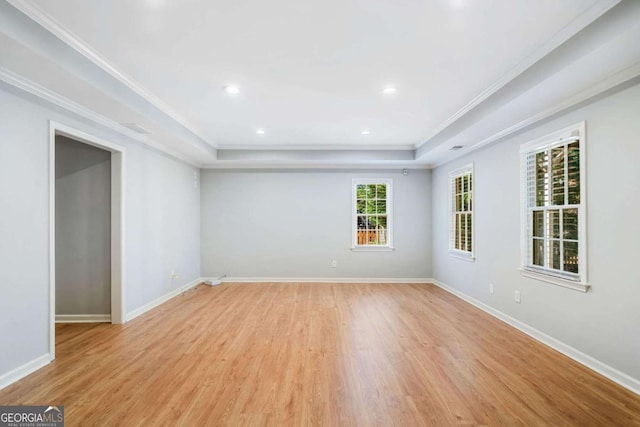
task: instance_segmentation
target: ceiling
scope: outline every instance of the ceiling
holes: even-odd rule
[[[538,111],[517,110],[526,117],[509,116],[514,110],[506,109],[494,126],[485,121],[476,135],[469,131],[479,124],[469,119],[482,106],[494,113],[540,84],[568,67],[568,63],[549,72],[514,91],[508,86],[544,65],[543,60],[619,2],[615,0],[428,0],[329,0],[306,2],[291,0],[190,0],[90,1],[9,0],[16,7],[160,112],[154,116],[128,102],[128,96],[116,96],[94,77],[81,77],[93,88],[102,86],[103,95],[121,106],[117,111],[105,107],[98,112],[118,122],[135,122],[152,131],[149,140],[162,139],[170,121],[189,132],[197,144],[184,141],[184,155],[196,163],[215,166],[226,161],[231,166],[249,161],[301,161],[301,153],[349,151],[357,160],[359,151],[370,162],[385,162],[385,156],[370,152],[387,152],[389,164],[433,164],[447,160],[448,145],[478,143],[560,101],[556,97],[548,102],[530,100]],[[96,111],[91,102],[58,81],[49,83],[55,90]],[[63,72],[71,70],[47,52],[39,51]],[[497,95],[508,89],[511,95],[495,105]],[[578,58],[559,57],[556,62],[585,60],[586,54]],[[230,96],[224,87],[236,85],[240,93]],[[396,94],[383,95],[383,88],[394,86]],[[592,85],[594,77],[584,76],[584,86]],[[582,92],[584,87],[572,87],[570,95]],[[134,110],[134,114],[123,115],[123,106]],[[180,152],[182,147],[174,141],[171,149]]]

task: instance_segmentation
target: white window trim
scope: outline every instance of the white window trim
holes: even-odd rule
[[[389,178],[352,178],[352,241],[351,250],[358,252],[385,252],[394,251],[393,240],[393,180]],[[357,240],[357,193],[356,191],[357,185],[367,185],[370,184],[386,184],[387,188],[387,217],[388,245],[358,245]]]
[[[586,166],[586,122],[583,121],[555,132],[533,140],[520,146],[521,186],[520,192],[521,206],[521,264],[520,268],[522,276],[586,293],[590,287],[587,277],[588,272],[587,255],[587,194],[586,185],[587,181]],[[527,258],[529,241],[528,230],[527,187],[527,175],[526,154],[533,150],[537,151],[545,148],[551,148],[571,138],[578,138],[580,145],[580,199],[578,220],[579,224],[578,229],[579,279],[573,280],[530,266]]]
[[[452,257],[464,260],[470,262],[475,262],[476,233],[475,209],[476,205],[475,194],[476,182],[474,170],[474,164],[471,163],[449,172],[448,182],[449,184],[449,209],[448,213],[449,221],[449,253]],[[472,239],[471,252],[463,251],[457,249],[451,245],[452,237],[455,233],[453,222],[454,203],[453,198],[453,180],[457,177],[471,172],[472,180],[472,187],[471,191],[472,199],[472,207],[471,211],[472,227],[471,233]]]

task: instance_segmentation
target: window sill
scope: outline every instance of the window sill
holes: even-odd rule
[[[351,251],[356,252],[391,252],[395,250],[395,248],[388,246],[353,246],[355,247],[351,247]]]
[[[461,251],[449,250],[449,255],[455,258],[463,260],[469,262],[475,262],[475,258],[476,259],[474,255],[470,253],[460,252]]]
[[[519,268],[523,277],[525,277],[553,284],[559,286],[578,291],[585,293],[589,291],[590,285],[585,283],[577,282],[560,278],[545,274],[532,271],[525,268]]]

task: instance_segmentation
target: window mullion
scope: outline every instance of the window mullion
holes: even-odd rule
[[[551,176],[553,175],[553,171],[551,163],[551,148],[545,151],[547,158],[547,176],[544,177],[545,185],[545,200],[544,202],[545,206],[551,206],[551,180],[552,182]]]
[[[569,165],[568,160],[568,152],[569,144],[565,142],[564,147],[564,199],[565,209],[569,202],[568,177],[568,169]],[[560,215],[560,238],[561,236],[560,245],[560,270],[564,272],[565,271],[564,254],[564,209],[562,209]]]
[[[533,219],[533,213],[535,212],[535,208],[528,208],[528,219],[527,217],[528,225],[528,233],[527,231],[528,237],[528,246],[527,265],[533,265],[533,257],[534,249],[533,244],[534,240],[533,235],[533,226],[534,228]]]
[[[545,152],[547,156],[547,174],[545,178],[545,189],[546,191],[545,204],[547,208],[544,215],[545,225],[544,234],[545,232],[544,242],[545,254],[544,258],[545,262],[545,268],[551,269],[552,265],[552,249],[550,216],[551,215],[549,210],[553,202],[552,197],[553,166],[552,165],[552,149],[549,147]]]
[[[548,209],[545,209],[543,217],[543,248],[544,254],[543,252],[544,267],[549,269],[549,235],[548,231],[549,225],[549,218],[550,214]]]
[[[460,213],[457,213],[456,218],[456,222],[457,226],[456,231],[457,229],[457,236],[456,249],[461,249],[461,236],[462,232],[461,227],[461,222]]]
[[[559,223],[560,236],[559,234],[560,240],[559,246],[560,248],[560,270],[563,271],[565,270],[564,257],[564,228],[563,230],[564,224],[564,208],[559,210],[559,217],[560,225]]]
[[[564,147],[564,204],[567,205],[569,201],[568,180],[568,165],[568,144],[565,144]]]

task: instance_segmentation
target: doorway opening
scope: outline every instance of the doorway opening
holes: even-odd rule
[[[99,322],[124,323],[124,278],[123,274],[124,246],[124,148],[55,122],[50,122],[50,332],[49,348],[51,360],[55,359],[55,323],[90,323]]]

